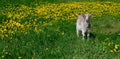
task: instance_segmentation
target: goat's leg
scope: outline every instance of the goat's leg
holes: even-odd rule
[[[89,40],[90,34],[90,30],[88,30],[87,33],[87,37]]]
[[[79,37],[79,31],[80,30],[76,29],[77,36]]]
[[[85,31],[83,29],[82,33],[83,39],[84,41],[85,35]]]

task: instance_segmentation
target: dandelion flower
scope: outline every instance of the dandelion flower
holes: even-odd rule
[[[47,51],[48,49],[49,48],[44,49]]]

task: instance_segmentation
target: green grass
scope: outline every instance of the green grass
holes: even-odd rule
[[[75,26],[76,20],[64,20],[60,19],[60,20],[55,22],[54,19],[50,18],[51,19],[46,19],[43,17],[36,16],[32,15],[29,15],[23,18],[22,20],[20,19],[7,18],[7,16],[0,13],[0,30],[2,30],[2,27],[2,26],[7,24],[3,22],[11,21],[10,20],[12,19],[17,22],[19,22],[22,24],[27,24],[25,23],[26,21],[28,25],[30,22],[30,28],[26,28],[22,30],[20,30],[16,27],[13,28],[9,28],[13,30],[13,31],[17,30],[17,31],[7,37],[2,38],[1,36],[4,35],[0,31],[1,38],[0,39],[0,59],[119,59],[120,57],[120,26],[120,18],[118,14],[118,16],[114,16],[107,14],[103,15],[100,17],[95,16],[91,18],[91,22],[92,26],[91,32],[92,34],[90,39],[88,40],[81,40],[82,36],[78,37],[76,35]],[[20,2],[16,1],[12,2],[10,0],[7,4],[7,1],[2,1],[2,4],[1,2],[0,6],[2,6],[0,9],[1,10],[6,10],[9,5],[9,3],[15,6],[25,5],[29,5],[30,8],[34,7],[34,4],[38,3],[38,4],[42,5],[41,2],[36,2],[37,0],[34,1],[34,2],[31,0],[25,0]],[[45,22],[50,23],[48,22],[53,22],[51,26],[49,25],[48,25],[45,27],[41,25],[41,21],[43,23]],[[57,1],[53,0],[54,1],[49,0],[46,2],[46,0],[44,2],[49,3],[50,2],[59,3],[59,1],[62,2],[64,2],[63,0],[62,1],[60,0]],[[44,32],[35,32],[34,29],[36,28],[44,30]],[[118,48],[115,48],[116,45],[119,45]],[[30,19],[37,19],[37,21],[33,20]],[[114,2],[120,2],[118,1],[111,1]],[[16,4],[12,4],[16,2],[18,3]],[[57,32],[56,29],[59,29]],[[78,1],[80,0],[76,0],[74,1]],[[69,2],[70,1],[66,1],[65,2]],[[16,11],[18,10],[15,10],[12,12]],[[110,52],[111,50],[114,52]],[[104,2],[102,0],[100,1]],[[69,0],[72,1],[74,0]],[[28,4],[31,3],[30,5]],[[117,50],[115,51],[112,50]],[[85,0],[87,1],[89,0]],[[34,23],[35,21],[35,25]],[[1,12],[3,11],[0,11]]]

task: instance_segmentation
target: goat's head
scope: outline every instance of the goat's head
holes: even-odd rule
[[[82,14],[82,15],[87,22],[89,22],[90,18],[93,14],[94,13],[90,14]]]

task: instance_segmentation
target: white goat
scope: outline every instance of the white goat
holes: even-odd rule
[[[80,16],[79,14],[76,24],[76,29],[77,35],[79,38],[79,33],[81,30],[83,38],[84,40],[85,35],[86,36],[85,34],[87,34],[88,39],[90,35],[90,17],[94,14],[81,14]]]

